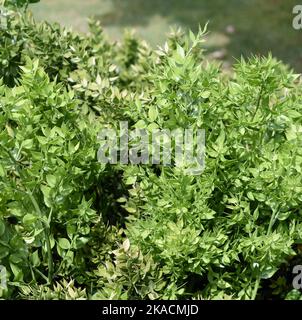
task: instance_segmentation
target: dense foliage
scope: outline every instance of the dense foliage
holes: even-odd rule
[[[202,45],[205,31],[186,36],[179,32],[173,33],[162,48],[154,50],[128,33],[121,43],[112,43],[106,39],[98,22],[90,21],[90,34],[82,35],[62,28],[57,24],[35,23],[30,14],[11,7],[14,1],[8,1],[6,6],[0,7],[0,136],[0,264],[7,268],[8,289],[0,289],[0,297],[34,299],[211,299],[300,298],[299,292],[292,290],[292,267],[302,258],[299,248],[302,238],[302,161],[301,134],[302,130],[301,79],[272,57],[259,57],[238,61],[231,75],[222,74],[219,66],[204,59]],[[185,175],[182,168],[141,165],[105,165],[97,161],[98,133],[106,124],[117,129],[119,120],[127,120],[133,128],[181,128],[206,129],[206,170],[199,176]]]

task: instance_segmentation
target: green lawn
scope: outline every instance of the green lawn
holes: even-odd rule
[[[87,30],[87,17],[92,15],[100,19],[108,35],[114,39],[119,39],[125,28],[133,28],[137,30],[137,34],[153,45],[163,43],[170,26],[180,26],[196,30],[199,24],[204,25],[208,20],[211,33],[209,41],[209,51],[215,51],[226,59],[232,61],[233,57],[247,56],[253,53],[265,54],[270,51],[277,57],[288,63],[298,71],[302,73],[302,31],[297,31],[292,28],[292,21],[293,17],[292,10],[293,6],[297,4],[297,0],[172,0],[41,0],[41,3],[32,6],[35,17],[39,20],[57,21],[67,26],[72,26],[82,32]],[[227,32],[227,26],[233,26],[234,32]]]

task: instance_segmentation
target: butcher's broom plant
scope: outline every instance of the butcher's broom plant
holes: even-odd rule
[[[90,33],[84,35],[62,28],[58,24],[36,23],[25,7],[30,1],[5,1],[0,11],[0,263],[6,286],[0,288],[0,298],[9,299],[300,299],[300,293],[292,287],[292,266],[301,264],[302,218],[302,151],[301,146],[302,120],[301,97],[302,89],[300,77],[271,56],[237,60],[231,73],[225,74],[217,63],[206,61],[203,46],[205,30],[186,35],[178,31],[172,32],[164,45],[155,50],[128,32],[120,43],[111,43],[105,36],[99,22],[90,21]],[[187,168],[176,166],[174,157],[170,166],[159,164],[100,164],[97,156],[100,145],[98,134],[104,127],[118,130],[120,121],[128,121],[129,130],[144,129],[151,134],[155,129],[170,130],[205,130],[205,169],[197,175],[188,174]]]

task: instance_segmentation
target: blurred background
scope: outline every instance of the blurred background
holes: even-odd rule
[[[135,29],[138,36],[154,46],[163,44],[171,26],[180,26],[185,29],[197,30],[199,23],[202,27],[209,20],[209,32],[207,47],[210,57],[223,61],[224,65],[229,65],[242,55],[246,57],[252,54],[266,54],[271,51],[274,56],[284,61],[298,72],[302,72],[302,30],[295,30],[292,26],[292,22],[295,15],[292,12],[294,6],[299,4],[299,0],[41,0],[41,2],[30,6],[36,20],[45,20],[53,22],[58,22],[81,32],[87,32],[87,18],[93,16],[100,20],[109,38],[116,40],[121,38],[125,29]]]

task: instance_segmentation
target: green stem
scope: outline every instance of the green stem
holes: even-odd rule
[[[46,242],[48,261],[48,280],[49,284],[52,284],[54,271],[52,255],[52,251],[51,246],[50,239],[49,224],[42,219],[42,221],[44,228],[44,233]],[[37,202],[35,198],[31,192],[28,192],[29,196],[36,211],[39,215],[40,216],[43,218],[43,215]]]
[[[253,121],[255,117],[260,106],[261,101],[262,97],[262,95],[264,87],[263,83],[262,82],[258,97],[256,107],[252,120]]]
[[[258,276],[255,283],[254,289],[252,295],[251,300],[255,300],[256,298],[259,287],[260,281],[260,277]]]
[[[33,267],[34,271],[37,272],[48,284],[48,280],[49,281],[47,277],[35,267]]]
[[[279,208],[278,210],[274,211],[273,212],[271,216],[271,217],[268,228],[267,233],[268,236],[270,234],[275,223],[279,212]]]

